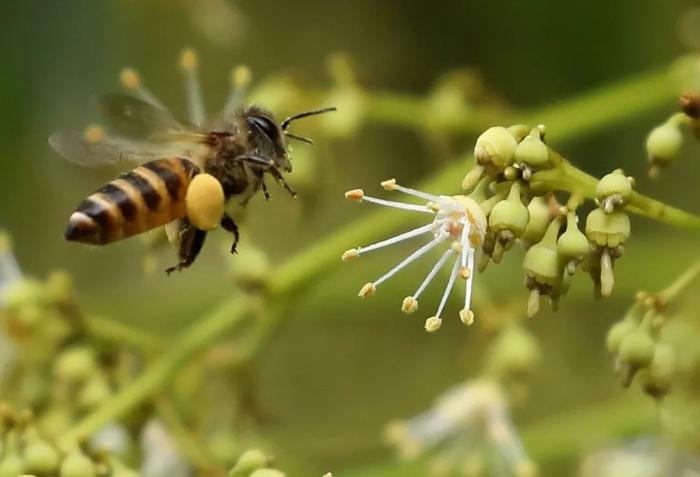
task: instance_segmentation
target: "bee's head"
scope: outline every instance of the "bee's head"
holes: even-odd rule
[[[274,160],[279,168],[288,172],[292,170],[286,148],[286,140],[284,132],[281,126],[275,119],[272,113],[256,106],[251,106],[244,111],[243,116],[249,129],[249,135],[256,150],[262,155],[270,158]]]
[[[274,159],[278,167],[290,173],[292,168],[287,151],[286,144],[286,137],[304,142],[308,144],[314,144],[311,139],[293,134],[287,130],[291,122],[309,116],[337,110],[333,107],[308,111],[296,114],[287,118],[281,123],[277,123],[272,113],[255,106],[251,106],[245,110],[243,116],[250,130],[256,149],[265,155]]]

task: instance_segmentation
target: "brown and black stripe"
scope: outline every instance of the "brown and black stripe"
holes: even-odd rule
[[[170,158],[151,161],[140,166],[112,181],[99,189],[82,202],[71,216],[65,232],[65,239],[92,244],[106,244],[138,234],[186,216],[185,195],[191,179],[199,172],[199,168],[190,160],[179,158]]]

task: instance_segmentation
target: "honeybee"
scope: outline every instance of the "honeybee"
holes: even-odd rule
[[[112,129],[109,134],[99,127],[91,127],[82,132],[56,132],[49,139],[50,145],[60,154],[73,163],[90,166],[109,163],[130,162],[138,166],[100,188],[80,203],[69,219],[64,235],[67,240],[102,246],[168,224],[176,224],[179,238],[178,263],[165,271],[169,273],[187,268],[194,262],[204,243],[208,231],[219,225],[234,236],[230,252],[235,253],[239,240],[238,225],[224,210],[225,203],[234,196],[241,198],[243,205],[260,190],[269,198],[265,178],[268,173],[292,195],[296,195],[282,174],[293,171],[287,144],[288,137],[312,144],[310,139],[292,133],[287,129],[294,120],[336,110],[332,107],[302,112],[278,122],[270,111],[255,105],[236,109],[214,122],[204,125],[178,120],[138,85],[132,89],[139,95],[111,94],[101,96],[98,103]],[[193,92],[190,104],[200,108],[197,121],[201,121],[201,99]]]

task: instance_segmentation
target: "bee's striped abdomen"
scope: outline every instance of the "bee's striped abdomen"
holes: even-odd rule
[[[69,240],[93,244],[105,244],[135,235],[186,216],[185,196],[190,180],[200,171],[195,164],[185,159],[174,158],[151,161],[138,167],[102,187],[82,202],[71,216],[64,237]]]

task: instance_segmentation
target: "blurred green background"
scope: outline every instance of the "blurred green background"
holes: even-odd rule
[[[363,88],[425,95],[443,73],[466,66],[477,70],[487,87],[517,111],[554,102],[640,72],[667,66],[679,55],[700,46],[678,30],[681,17],[697,2],[675,0],[594,2],[445,0],[441,2],[361,1],[99,1],[69,1],[2,1],[0,13],[4,59],[0,77],[0,225],[12,232],[18,257],[26,273],[39,275],[56,268],[67,269],[75,278],[86,309],[171,334],[213,306],[232,286],[215,238],[192,269],[169,279],[159,273],[144,277],[141,269],[144,246],[136,239],[96,250],[63,241],[62,232],[67,218],[81,199],[114,175],[116,171],[83,169],[64,161],[48,147],[47,137],[54,129],[81,128],[96,117],[90,101],[98,93],[118,89],[117,74],[125,64],[138,68],[148,86],[178,113],[183,113],[182,84],[176,61],[184,46],[198,50],[205,95],[210,111],[220,105],[228,91],[227,75],[233,64],[248,63],[257,79],[287,72],[315,91],[330,87],[325,60],[338,51],[351,57]],[[421,321],[399,315],[400,300],[419,278],[406,273],[385,287],[375,301],[358,302],[355,290],[407,253],[405,247],[340,269],[303,294],[261,358],[256,379],[262,404],[271,417],[264,430],[288,454],[316,473],[393,459],[381,442],[381,428],[389,419],[409,416],[427,407],[436,395],[478,369],[480,342],[454,318],[436,335],[426,336]],[[697,241],[688,234],[636,218],[631,244],[617,268],[618,286],[612,300],[592,302],[589,283],[580,278],[558,314],[543,313],[529,324],[542,340],[545,359],[534,380],[529,401],[516,411],[516,422],[524,427],[559,415],[575,415],[582,407],[621,395],[603,346],[604,331],[623,311],[638,288],[655,289],[669,282],[697,253]],[[283,190],[272,184],[269,204],[257,197],[251,204],[242,250],[252,242],[268,253],[273,266],[338,226],[363,215],[369,207],[343,202],[342,191],[358,186],[372,191],[379,180],[394,176],[411,185],[454,158],[417,131],[372,123],[344,139],[317,138],[318,189],[314,201],[290,201]],[[600,175],[617,166],[638,177],[640,190],[689,210],[700,212],[696,182],[700,168],[697,145],[688,147],[685,158],[653,184],[647,180],[643,138],[677,106],[670,100],[667,107],[596,135],[561,145],[561,152],[590,173]],[[525,296],[518,257],[511,256],[478,279],[476,291],[486,287],[497,298]],[[597,442],[593,431],[581,429],[581,453]],[[576,465],[575,457],[545,468],[569,473]],[[558,124],[547,124],[550,137],[555,144]],[[438,286],[423,301],[437,304]],[[167,266],[174,257],[166,256],[157,267]]]

